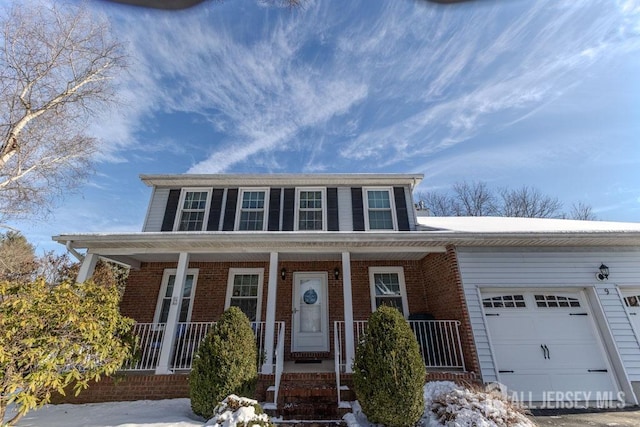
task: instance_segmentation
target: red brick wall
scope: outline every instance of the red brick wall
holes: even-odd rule
[[[430,312],[438,319],[453,319],[462,321],[463,347],[467,369],[478,373],[478,365],[454,249],[449,247],[447,252],[431,254],[421,260],[411,261],[351,261],[351,267],[353,320],[367,320],[371,313],[371,298],[369,278],[369,266],[403,267],[410,313]],[[276,320],[286,322],[285,359],[291,359],[291,321],[293,302],[293,278],[295,272],[327,272],[329,293],[330,353],[315,356],[330,359],[333,354],[333,321],[342,320],[344,315],[342,261],[331,261],[279,262],[278,269]],[[191,321],[197,322],[217,320],[224,310],[229,268],[264,268],[261,318],[265,321],[269,266],[268,262],[209,263],[193,262],[188,267],[199,269]],[[122,313],[141,322],[152,322],[163,275],[165,268],[176,268],[176,263],[144,263],[139,270],[131,271],[121,305]],[[336,280],[333,272],[337,266],[340,270],[340,277]],[[280,271],[284,267],[287,273],[284,281],[280,277]]]
[[[180,374],[169,375],[137,374],[127,374],[109,378],[104,378],[100,381],[91,383],[88,389],[84,390],[76,397],[71,389],[66,394],[66,396],[56,395],[52,396],[52,403],[72,403],[76,404],[117,401],[154,400],[189,397],[188,375]]]
[[[451,320],[459,320],[461,324],[461,338],[465,361],[466,369],[479,374],[479,364],[468,312],[464,295],[461,277],[459,271],[455,247],[449,246],[445,253],[438,253],[430,254],[423,259],[423,265],[425,276],[424,289],[429,305],[429,312],[434,315],[436,319]]]

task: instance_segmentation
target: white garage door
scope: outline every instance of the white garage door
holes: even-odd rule
[[[497,292],[483,292],[483,305],[500,382],[506,385],[510,391],[521,392],[525,401],[544,402],[554,401],[563,393],[593,393],[592,399],[596,400],[596,394],[616,393],[617,389],[612,372],[595,328],[591,314],[581,292],[527,291],[510,290]]]
[[[636,334],[640,335],[640,289],[625,289],[621,291],[623,295],[625,304],[630,315],[630,318]]]

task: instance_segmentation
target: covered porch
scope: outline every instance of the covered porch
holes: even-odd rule
[[[137,320],[134,330],[139,339],[140,350],[136,358],[124,368],[124,372],[163,375],[188,373],[197,347],[219,315],[231,304],[254,309],[250,316],[260,356],[259,373],[272,381],[270,400],[277,405],[281,378],[286,373],[326,371],[329,365],[338,391],[342,388],[341,379],[350,374],[356,344],[366,329],[366,320],[379,304],[392,304],[404,313],[417,338],[427,371],[441,373],[479,372],[455,261],[455,251],[440,241],[417,240],[414,233],[347,234],[329,233],[304,235],[283,233],[260,236],[216,232],[197,234],[174,232],[170,233],[137,233],[119,236],[61,236],[72,249],[87,248],[78,279],[82,281],[90,277],[96,262],[101,257],[131,266],[132,270],[121,307],[124,314]],[[242,290],[236,290],[234,277],[247,272],[260,276],[252,304],[242,300]],[[170,286],[166,286],[166,273],[171,270]],[[159,321],[160,310],[164,317]]]

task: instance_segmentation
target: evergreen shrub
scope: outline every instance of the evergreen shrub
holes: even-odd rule
[[[364,338],[358,343],[353,366],[353,376],[355,393],[361,407],[370,422],[385,425],[390,427],[413,426],[419,421],[424,411],[423,389],[426,376],[426,370],[419,351],[417,340],[408,323],[396,308],[383,306],[371,315]]]
[[[258,377],[256,341],[249,320],[243,312],[236,307],[230,307],[213,326],[199,347],[194,359],[189,381],[191,405],[193,412],[208,419],[213,415],[216,405],[229,395],[233,394],[246,397],[253,397]]]

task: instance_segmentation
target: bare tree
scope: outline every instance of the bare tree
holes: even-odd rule
[[[556,198],[542,194],[539,190],[526,186],[516,189],[502,188],[497,193],[491,189],[483,182],[462,182],[455,183],[449,192],[416,192],[415,200],[429,210],[433,216],[490,216],[544,218],[563,218],[568,217],[581,220],[596,220],[591,207],[581,202],[573,205],[569,215],[561,212],[563,204]]]
[[[496,214],[496,202],[495,197],[488,187],[486,183],[480,181],[471,183],[464,181],[453,184],[454,200],[454,210],[456,216],[489,216]]]
[[[511,217],[546,218],[561,217],[562,203],[556,198],[544,195],[539,190],[527,186],[523,186],[518,189],[510,189],[504,188],[499,191],[499,197],[501,198],[500,209],[500,216]]]
[[[571,210],[569,214],[569,218],[579,220],[596,220],[597,218],[593,211],[591,206],[586,204],[582,202],[579,202],[572,204]]]
[[[114,101],[112,78],[126,66],[121,45],[111,38],[106,20],[97,19],[84,8],[77,8],[66,4],[61,8],[40,2],[21,2],[0,13],[0,161],[0,221],[12,218],[21,218],[37,212],[48,212],[54,200],[79,183],[88,174],[91,158],[97,149],[97,141],[86,133],[87,124],[93,113]]]

